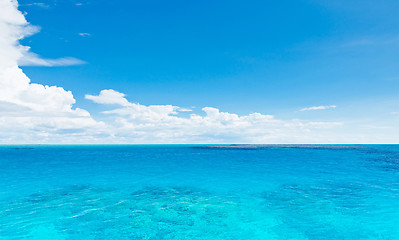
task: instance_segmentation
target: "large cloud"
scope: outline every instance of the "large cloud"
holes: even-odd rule
[[[57,136],[61,130],[73,132],[74,136],[79,135],[80,129],[98,129],[102,124],[93,120],[88,112],[80,108],[73,109],[72,105],[76,102],[71,92],[55,86],[47,86],[31,83],[29,79],[18,66],[18,62],[22,61],[26,61],[25,56],[31,56],[29,61],[40,61],[40,56],[29,52],[29,48],[19,44],[19,40],[36,32],[38,29],[30,25],[26,20],[23,14],[17,9],[18,3],[12,0],[0,0],[0,114],[0,141],[4,143],[8,143],[16,141],[32,141],[32,142],[44,140],[52,134]],[[63,138],[61,136],[57,143]],[[44,62],[49,61],[43,59]]]

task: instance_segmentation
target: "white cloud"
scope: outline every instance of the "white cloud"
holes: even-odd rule
[[[31,52],[29,47],[20,45],[18,41],[23,38],[36,33],[41,29],[39,27],[33,26],[27,22],[23,14],[17,9],[18,5],[18,2],[14,0],[0,0],[0,67],[21,65],[26,66],[67,66],[71,65],[84,64],[84,61],[74,58],[69,57],[57,59],[44,59],[36,54]]]
[[[22,56],[18,61],[18,65],[21,66],[45,66],[49,67],[56,66],[68,66],[85,64],[87,62],[71,57],[66,57],[55,59],[45,59],[34,53],[27,51],[25,51]]]
[[[318,122],[295,120],[280,120],[271,115],[266,115],[259,113],[253,113],[248,115],[240,116],[236,114],[225,112],[221,112],[218,108],[208,107],[202,108],[203,115],[192,114],[188,117],[182,117],[179,115],[180,107],[171,105],[151,105],[147,106],[136,103],[131,103],[125,98],[125,94],[124,94],[111,89],[107,90],[102,90],[99,95],[86,95],[86,98],[100,104],[115,106],[110,110],[102,112],[110,118],[109,126],[116,137],[129,142],[144,143],[183,143],[188,142],[192,143],[223,142],[259,142],[263,143],[284,142],[295,142],[299,141],[312,142],[317,140],[323,137],[323,130],[341,126],[341,122]]]
[[[178,111],[181,112],[191,112],[192,110],[193,109],[183,108],[179,108]]]
[[[115,104],[125,106],[129,104],[129,102],[125,98],[125,94],[110,89],[108,90],[102,90],[98,96],[95,96],[87,94],[85,97],[87,99],[91,100],[96,103],[103,104]]]
[[[40,2],[36,2],[34,3],[24,4],[24,6],[37,6],[43,8],[49,8],[50,6],[44,3]]]
[[[298,111],[307,111],[320,110],[333,109],[337,107],[335,105],[331,105],[329,106],[318,106],[303,108]]]
[[[88,33],[79,33],[77,34],[83,37],[88,37],[92,34]]]
[[[85,110],[71,107],[76,102],[71,92],[55,86],[47,86],[39,84],[31,83],[29,79],[17,65],[22,61],[27,61],[35,65],[40,65],[49,66],[71,64],[72,59],[54,60],[42,59],[37,55],[29,52],[29,49],[19,44],[19,40],[36,32],[37,28],[32,27],[25,19],[24,15],[17,9],[17,2],[12,0],[0,0],[0,113],[0,142],[7,143],[18,141],[24,142],[28,139],[39,141],[49,137],[51,134],[56,135],[58,131],[74,130],[74,134],[82,135],[82,132],[77,129],[95,133],[101,130],[104,124],[96,121],[91,118],[89,113]],[[63,139],[59,137],[58,142]]]

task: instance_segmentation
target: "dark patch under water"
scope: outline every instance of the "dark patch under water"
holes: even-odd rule
[[[315,144],[233,144],[229,145],[221,145],[199,146],[194,146],[193,148],[200,149],[204,149],[227,150],[257,150],[275,148],[286,148],[307,149],[317,149],[336,150],[349,149],[347,150],[356,149],[365,149],[366,147],[362,145],[341,145],[335,144],[331,145]]]

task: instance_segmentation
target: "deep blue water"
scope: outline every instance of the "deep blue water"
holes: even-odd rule
[[[217,148],[195,145],[115,146],[0,146],[0,239],[234,239],[399,239],[399,145],[291,146],[275,146],[248,148]]]

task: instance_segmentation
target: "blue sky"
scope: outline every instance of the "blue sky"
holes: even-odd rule
[[[399,2],[387,0],[377,1],[326,0],[272,1],[106,1],[50,0],[37,1],[19,0],[19,10],[26,13],[26,20],[42,29],[39,33],[21,40],[22,45],[30,46],[32,51],[44,58],[72,57],[82,60],[87,64],[54,67],[26,66],[22,67],[25,74],[35,83],[60,86],[73,92],[76,103],[74,107],[82,108],[98,119],[104,119],[102,112],[109,108],[85,98],[85,94],[96,95],[102,90],[109,89],[124,93],[130,102],[146,105],[172,105],[191,109],[198,114],[206,106],[218,108],[222,111],[243,115],[255,112],[272,115],[281,120],[302,119],[309,121],[326,121],[357,122],[384,128],[397,128],[399,105],[398,93],[399,85]],[[314,106],[336,106],[322,110],[299,111]]]
[[[96,93],[102,89],[111,88],[125,92],[132,100],[147,104],[170,104],[183,105],[187,107],[209,105],[244,114],[256,111],[278,114],[313,105],[340,104],[340,108],[364,100],[388,101],[396,97],[399,84],[398,50],[399,36],[399,19],[396,15],[399,9],[399,1],[299,1],[206,1],[197,2],[177,1],[100,1],[83,2],[75,1],[42,1],[48,7],[32,6],[23,6],[33,1],[21,1],[21,10],[28,12],[27,20],[42,27],[41,32],[25,40],[34,51],[45,57],[71,56],[84,60],[87,64],[79,66],[50,68],[27,67],[23,69],[34,82],[59,85],[73,91],[79,105],[91,108],[83,99],[85,93]],[[91,35],[80,37],[79,33],[88,33]]]

